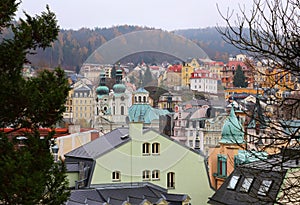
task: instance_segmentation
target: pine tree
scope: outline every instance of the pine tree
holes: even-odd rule
[[[246,78],[244,74],[240,65],[238,65],[236,70],[235,73],[233,80],[233,83],[234,87],[239,87],[244,88],[248,86],[248,84],[246,80]]]
[[[152,74],[148,65],[147,68],[144,74],[143,81],[143,86],[145,86],[150,83],[151,83],[153,79]]]
[[[26,80],[22,75],[23,64],[28,63],[27,56],[36,52],[37,49],[44,49],[50,46],[52,42],[56,39],[59,29],[55,15],[50,11],[48,5],[46,11],[39,15],[32,17],[25,13],[26,19],[20,19],[19,23],[11,24],[20,2],[15,0],[4,0],[0,2],[0,33],[4,29],[10,29],[14,32],[14,36],[9,39],[5,39],[0,42],[0,83],[2,91],[0,93],[0,127],[5,128],[9,127],[16,131],[22,128],[27,128],[22,135],[24,141],[21,141],[16,137],[10,133],[0,132],[0,204],[63,204],[67,199],[70,191],[66,191],[68,185],[63,164],[59,163],[55,163],[53,157],[50,152],[50,141],[55,133],[51,132],[42,138],[39,132],[39,127],[47,127],[52,128],[60,120],[65,109],[64,105],[69,89],[68,83],[63,70],[57,68],[53,71],[46,70],[39,72],[37,76]]]

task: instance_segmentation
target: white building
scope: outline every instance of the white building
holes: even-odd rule
[[[217,92],[217,86],[218,80],[217,75],[207,70],[206,70],[199,69],[194,72],[193,72],[191,77],[190,80],[190,89],[193,90],[201,92],[208,93],[216,94]]]

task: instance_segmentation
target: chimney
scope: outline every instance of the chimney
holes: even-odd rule
[[[99,132],[95,130],[93,131],[91,131],[91,141],[95,140],[95,139],[99,138]]]
[[[129,125],[129,137],[132,139],[136,138],[140,138],[142,137],[143,127],[143,122],[130,122]]]

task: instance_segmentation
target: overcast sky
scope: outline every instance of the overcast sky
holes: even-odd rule
[[[217,3],[222,13],[226,13],[228,8],[238,10],[239,6],[245,7],[250,9],[252,0],[23,0],[16,17],[23,17],[22,12],[24,10],[31,15],[38,14],[45,9],[47,3],[51,10],[55,12],[57,17],[60,28],[77,30],[83,27],[88,28],[101,28],[127,24],[128,25],[134,25],[152,27],[169,31],[178,29],[197,28],[213,27],[217,25],[225,25],[218,12],[217,7]]]

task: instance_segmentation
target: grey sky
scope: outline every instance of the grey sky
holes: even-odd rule
[[[225,25],[217,10],[217,3],[224,14],[228,8],[238,10],[239,5],[250,9],[252,0],[23,0],[16,17],[23,17],[22,10],[24,10],[31,15],[38,14],[45,9],[47,3],[50,7],[50,9],[56,13],[60,27],[66,29],[78,29],[83,27],[88,28],[93,28],[97,27],[101,28],[127,24],[128,25],[133,25],[153,27],[158,29],[169,30],[192,28],[202,28],[219,25]]]

